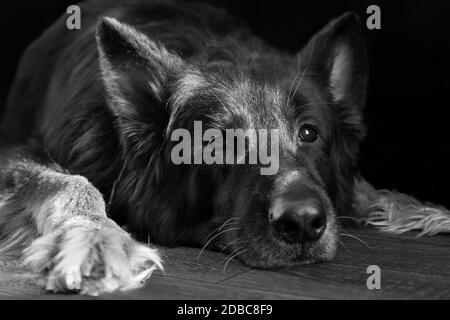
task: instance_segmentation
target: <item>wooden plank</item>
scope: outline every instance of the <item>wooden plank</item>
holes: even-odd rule
[[[0,299],[6,296],[12,295],[32,295],[41,294],[44,292],[38,284],[27,276],[26,272],[21,264],[17,260],[11,259],[2,259],[0,262]]]
[[[424,238],[416,238],[413,232],[403,235],[392,235],[384,234],[372,229],[363,229],[347,228],[343,232],[359,237],[370,246],[370,250],[360,242],[350,237],[341,238],[349,251],[344,248],[340,248],[338,256],[334,263],[311,265],[289,268],[272,272],[254,270],[250,272],[226,281],[227,284],[244,287],[249,287],[289,294],[307,294],[312,298],[386,298],[403,299],[407,298],[416,299],[450,299],[450,237],[446,235]],[[366,282],[368,276],[366,272],[368,265],[378,265],[382,271],[382,291],[372,291],[367,289]]]
[[[402,235],[392,235],[384,234],[372,229],[346,229],[343,232],[359,237],[370,246],[370,249],[355,239],[348,237],[341,237],[341,240],[347,248],[340,247],[335,263],[366,267],[373,264],[377,265],[384,270],[400,271],[433,275],[450,276],[450,236],[442,235],[426,238],[416,238],[417,233],[410,233]]]
[[[314,299],[318,298],[339,299],[450,299],[450,236],[439,236],[415,239],[416,232],[403,235],[387,235],[371,229],[361,229],[347,228],[342,231],[359,237],[370,246],[370,250],[353,238],[345,237],[340,238],[349,249],[340,248],[336,261],[329,263],[301,266],[270,271],[251,270],[235,260],[229,263],[224,272],[223,268],[227,260],[227,256],[216,252],[204,251],[198,260],[200,249],[194,248],[161,248],[165,267],[165,274],[156,271],[144,288],[135,291],[102,296],[101,298],[140,299]],[[76,295],[62,295],[46,294],[37,284],[25,279],[23,267],[15,260],[3,258],[0,262],[0,297],[14,296],[50,299],[87,299]],[[381,269],[381,282],[382,290],[368,290],[366,286],[367,265],[378,265]]]
[[[300,267],[281,270],[277,272],[288,277],[296,277],[305,280],[315,281],[316,285],[325,284],[342,288],[355,292],[359,292],[361,296],[373,298],[378,298],[374,293],[381,294],[383,298],[390,297],[397,299],[450,299],[450,278],[446,277],[411,273],[386,270],[381,268],[381,290],[368,290],[366,283],[368,276],[366,267],[343,265],[332,263],[327,263],[314,266],[310,265]],[[334,296],[328,297],[327,294],[320,298],[334,298]],[[342,297],[347,298],[346,293]],[[284,292],[278,288],[277,291]],[[367,291],[371,292],[367,295]]]
[[[158,277],[162,279],[194,280],[203,282],[216,283],[251,270],[236,260],[231,261],[224,270],[224,266],[228,259],[227,255],[205,250],[199,258],[200,249],[196,248],[187,248],[183,247],[175,248],[165,248],[159,247],[160,252],[164,260],[164,272],[159,271],[155,271],[153,278]],[[46,292],[34,281],[25,279],[23,266],[16,260],[0,260],[0,295],[11,295],[42,294]]]
[[[246,289],[250,288],[283,294],[297,298],[307,297],[309,299],[392,299],[397,297],[377,291],[362,288],[363,284],[365,288],[365,279],[360,287],[347,285],[344,281],[325,281],[321,278],[320,273],[314,275],[308,274],[305,276],[300,273],[295,275],[290,275],[285,273],[270,271],[252,270],[252,271],[225,281],[224,284],[235,287]],[[326,271],[331,273],[331,278],[335,280],[343,276],[335,272],[331,268]]]
[[[193,280],[174,279],[165,277],[156,276],[151,278],[143,288],[127,292],[122,292],[103,295],[99,297],[93,297],[74,295],[69,295],[53,294],[30,296],[23,297],[30,299],[69,299],[74,300],[83,299],[125,299],[148,300],[159,300],[172,299],[193,300],[199,299],[208,300],[213,300],[217,299],[226,300],[254,299],[258,300],[265,299],[293,299],[294,297],[282,293],[278,293],[250,288],[245,289],[227,285],[217,284]]]
[[[163,275],[169,278],[188,279],[216,283],[235,276],[250,270],[250,268],[245,266],[237,260],[232,260],[225,266],[228,260],[228,255],[218,253],[206,250],[202,251],[197,248],[192,248],[180,247],[178,248],[159,248],[164,261],[164,273],[159,272],[155,272],[156,275]]]
[[[130,293],[111,295],[109,297],[117,298],[138,299],[136,298],[155,299],[222,299],[227,300],[250,299],[292,299],[292,296],[280,293],[252,288],[243,288],[222,284],[215,284],[190,280],[173,279],[161,277],[155,277],[143,288]]]

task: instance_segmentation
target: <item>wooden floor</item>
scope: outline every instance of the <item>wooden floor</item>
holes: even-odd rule
[[[199,250],[190,248],[161,249],[165,260],[165,274],[158,272],[154,274],[143,288],[131,292],[108,295],[96,298],[135,299],[324,299],[450,299],[450,235],[445,235],[417,239],[414,233],[397,236],[383,234],[371,229],[346,229],[345,232],[361,238],[370,248],[353,238],[345,235],[341,239],[345,246],[340,246],[338,256],[334,262],[270,271],[255,270],[246,267],[234,260],[223,269],[228,257],[212,252],[206,252],[197,260]],[[81,297],[74,295],[60,295],[46,294],[35,284],[24,278],[21,266],[17,262],[0,259],[0,298],[51,298],[76,299]],[[369,276],[366,272],[369,265],[378,265],[381,270],[381,290],[369,290],[366,285],[366,281]]]

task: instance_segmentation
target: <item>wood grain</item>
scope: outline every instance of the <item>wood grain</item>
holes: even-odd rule
[[[440,235],[428,238],[416,238],[417,233],[410,233],[402,235],[388,235],[369,228],[363,229],[347,228],[342,232],[360,238],[365,244],[352,237],[341,236],[342,244],[335,260],[329,263],[301,266],[268,271],[251,269],[234,260],[224,269],[228,256],[206,250],[199,256],[200,250],[196,248],[160,248],[165,264],[165,272],[156,272],[143,288],[129,292],[106,295],[94,299],[224,299],[228,300],[241,299],[450,299],[450,235]],[[47,294],[36,283],[25,276],[25,271],[19,262],[11,258],[0,257],[0,298],[55,299],[93,299],[76,295]],[[381,290],[369,290],[366,285],[368,265],[378,265],[381,269]]]

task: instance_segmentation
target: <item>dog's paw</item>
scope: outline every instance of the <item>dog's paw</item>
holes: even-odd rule
[[[24,251],[24,262],[44,285],[47,290],[57,292],[78,291],[83,294],[94,295],[120,290],[126,290],[136,288],[142,285],[155,269],[162,269],[161,261],[157,250],[140,244],[131,238],[126,232],[112,228],[100,228],[81,226],[58,230],[37,239]]]

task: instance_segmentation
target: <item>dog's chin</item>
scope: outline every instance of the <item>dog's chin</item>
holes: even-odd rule
[[[300,265],[331,261],[335,256],[337,249],[337,232],[335,227],[328,226],[321,238],[315,242],[307,243],[303,245],[299,244],[289,245],[271,236],[257,239],[251,238],[246,241],[246,251],[244,251],[236,257],[238,259],[245,264],[251,267],[263,269],[272,269]]]

